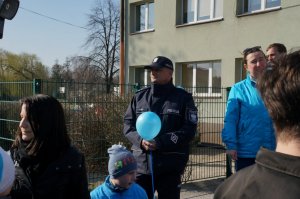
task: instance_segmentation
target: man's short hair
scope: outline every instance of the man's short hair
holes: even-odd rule
[[[273,43],[269,45],[266,50],[267,51],[271,48],[276,48],[279,53],[287,53],[287,50],[284,44],[278,43]]]

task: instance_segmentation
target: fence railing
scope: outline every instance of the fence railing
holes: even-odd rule
[[[88,174],[90,183],[96,185],[102,181],[107,174],[107,167],[108,157],[106,149],[113,144],[121,142],[128,147],[130,147],[129,143],[125,138],[122,132],[123,126],[123,117],[127,107],[134,93],[139,88],[135,85],[121,85],[125,88],[126,94],[121,96],[119,93],[119,85],[111,85],[108,90],[108,85],[91,83],[65,82],[36,80],[27,82],[0,82],[0,144],[4,149],[8,150],[15,135],[19,121],[19,108],[18,100],[23,97],[39,93],[47,94],[56,97],[63,105],[69,133],[73,144],[77,146],[85,155],[87,164]],[[226,156],[221,140],[220,133],[223,125],[227,96],[227,90],[224,88],[201,88],[184,88],[188,91],[193,91],[195,103],[198,109],[199,121],[197,130],[197,134],[191,145],[191,153],[187,168],[182,178],[184,182],[191,181],[222,177],[226,177]]]

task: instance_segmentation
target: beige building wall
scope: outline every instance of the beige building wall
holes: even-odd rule
[[[155,19],[154,26],[154,31],[139,33],[131,33],[130,27],[132,26],[132,13],[130,13],[130,4],[142,1],[137,0],[126,0],[126,20],[125,24],[126,28],[125,45],[126,52],[125,57],[126,62],[125,67],[126,75],[125,79],[126,83],[134,83],[134,67],[142,67],[143,65],[150,64],[153,58],[158,55],[168,56],[176,65],[175,70],[174,79],[179,85],[181,80],[180,75],[180,63],[187,62],[221,60],[221,85],[224,87],[230,86],[238,80],[237,70],[235,65],[236,59],[242,57],[242,52],[245,48],[260,45],[265,52],[266,47],[271,43],[277,42],[285,44],[288,50],[296,47],[300,47],[300,11],[299,0],[281,0],[281,9],[263,13],[253,14],[246,16],[236,17],[236,0],[224,0],[223,7],[223,20],[206,23],[200,23],[192,25],[176,25],[176,12],[178,0],[154,0],[154,15]]]

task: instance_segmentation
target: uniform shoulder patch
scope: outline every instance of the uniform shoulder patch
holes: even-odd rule
[[[198,114],[197,110],[190,110],[189,108],[187,115],[188,113],[188,119],[191,123],[196,124],[197,124],[198,120]]]

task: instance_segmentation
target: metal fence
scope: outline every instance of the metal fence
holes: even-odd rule
[[[85,154],[88,172],[89,182],[92,187],[97,186],[104,179],[107,174],[107,167],[108,157],[106,152],[107,148],[113,144],[121,142],[128,147],[131,146],[122,134],[124,114],[132,96],[138,87],[135,85],[122,85],[125,91],[125,95],[120,95],[119,90],[119,85],[110,85],[90,83],[68,82],[56,82],[37,80],[25,82],[0,82],[0,144],[4,149],[8,150],[15,135],[19,120],[19,108],[18,100],[23,97],[39,93],[51,95],[57,98],[63,105],[69,133],[73,143]],[[224,88],[184,88],[188,91],[193,92],[195,103],[198,109],[199,121],[197,130],[197,134],[191,145],[191,152],[189,161],[182,179],[184,182],[222,177],[226,177],[226,155],[221,140],[220,133],[223,126],[227,95],[227,90]]]

